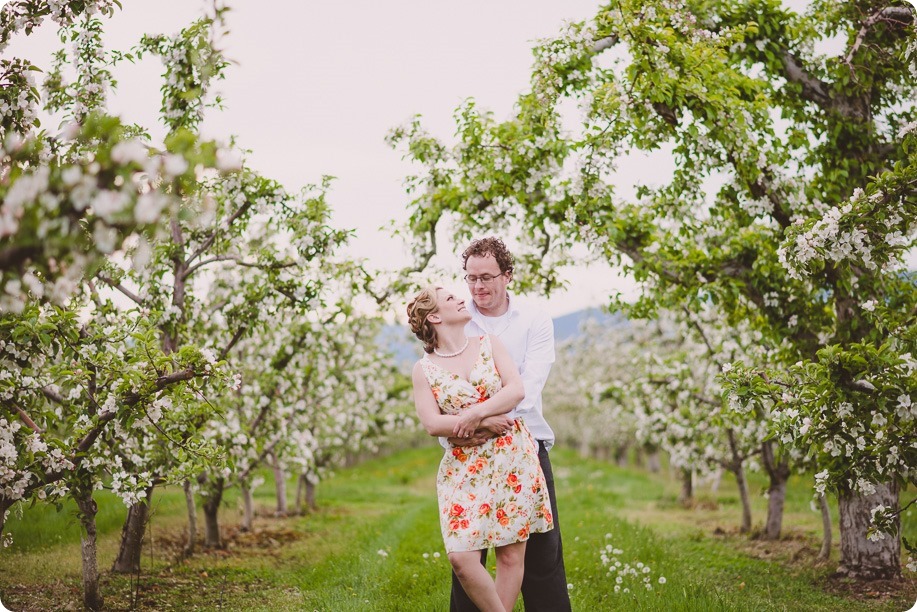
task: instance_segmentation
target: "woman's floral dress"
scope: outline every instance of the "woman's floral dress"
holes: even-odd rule
[[[512,430],[506,435],[494,438],[479,446],[465,448],[454,447],[447,451],[441,462],[437,479],[437,488],[441,526],[447,552],[473,551],[527,540],[530,533],[546,532],[554,528],[548,492],[538,458],[535,441],[522,421],[517,419]],[[480,353],[471,371],[470,382],[436,364],[425,356],[420,362],[441,412],[448,415],[456,415],[468,408],[489,398],[501,389],[502,381],[494,363],[489,336],[481,336]]]

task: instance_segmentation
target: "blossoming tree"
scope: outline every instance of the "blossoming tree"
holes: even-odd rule
[[[228,64],[218,49],[226,8],[216,1],[210,14],[173,36],[146,36],[129,52],[106,51],[102,45],[103,17],[111,15],[117,2],[7,2],[0,12],[0,45],[18,33],[29,33],[49,17],[59,26],[64,48],[55,55],[41,92],[31,78],[37,69],[27,60],[3,60],[0,93],[0,197],[0,459],[0,532],[10,506],[32,499],[56,502],[68,495],[76,501],[84,529],[84,604],[92,610],[103,607],[96,557],[93,489],[110,487],[130,506],[115,570],[135,571],[152,487],[202,473],[232,471],[224,446],[207,436],[229,408],[209,401],[238,395],[242,387],[241,370],[251,375],[266,364],[233,359],[235,352],[265,334],[279,336],[281,321],[301,326],[323,304],[332,300],[338,278],[359,273],[351,261],[328,262],[350,234],[329,227],[325,184],[294,195],[242,165],[239,156],[196,135],[205,109],[220,102],[210,89]],[[162,143],[152,143],[145,129],[106,114],[106,100],[116,87],[110,67],[149,54],[159,56],[164,62],[161,115],[168,132]],[[41,111],[64,118],[63,128],[55,132],[39,129]],[[366,399],[366,410],[385,410],[374,393],[347,396],[348,400]],[[300,350],[307,353],[314,348],[300,338]],[[348,303],[341,324],[353,315]]]
[[[452,220],[459,238],[516,224],[524,233],[522,264],[547,292],[558,284],[557,269],[569,260],[570,245],[584,242],[595,256],[626,267],[643,286],[635,311],[648,315],[666,306],[695,312],[714,304],[728,325],[744,321],[777,349],[776,361],[736,367],[723,388],[743,403],[772,402],[782,440],[819,456],[824,483],[838,492],[841,521],[841,573],[860,578],[891,576],[900,573],[900,538],[897,534],[898,485],[915,480],[914,313],[917,291],[902,257],[914,245],[917,172],[914,9],[904,4],[814,1],[801,14],[774,0],[712,2],[620,2],[537,47],[530,91],[519,98],[513,118],[499,122],[469,101],[456,112],[459,144],[448,146],[424,131],[418,120],[393,132],[391,139],[424,168],[407,182],[414,199],[410,226],[422,246],[445,216]],[[626,179],[614,172],[617,162],[630,152],[663,149],[674,161],[674,171],[637,185],[632,195],[615,187]],[[563,121],[569,100],[581,103],[582,122]],[[865,537],[873,515],[887,537]],[[823,43],[831,37],[844,43],[839,53]]]

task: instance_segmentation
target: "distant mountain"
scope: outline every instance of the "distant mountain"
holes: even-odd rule
[[[389,351],[393,356],[395,362],[399,367],[410,368],[423,354],[422,345],[405,325],[388,324],[383,327],[377,339],[379,346]]]
[[[553,319],[555,336],[555,341],[560,342],[582,334],[582,325],[588,321],[593,320],[603,327],[613,327],[627,324],[626,318],[619,313],[611,314],[598,308],[588,308],[564,315]]]
[[[384,326],[377,339],[380,346],[388,349],[398,366],[409,367],[418,359],[424,355],[421,344],[405,326],[392,324]],[[561,342],[581,334],[582,326],[586,321],[593,320],[603,326],[613,327],[627,324],[626,318],[619,313],[611,314],[597,308],[588,308],[564,315],[553,319],[556,342]]]

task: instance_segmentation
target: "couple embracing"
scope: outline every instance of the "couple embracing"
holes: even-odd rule
[[[549,453],[555,437],[543,416],[541,394],[554,358],[553,323],[546,313],[524,305],[506,290],[513,274],[513,257],[500,239],[476,239],[463,253],[464,276],[473,300],[469,302],[438,286],[423,289],[407,307],[410,328],[424,344],[425,355],[413,369],[414,398],[418,415],[427,432],[438,437],[446,450],[436,478],[442,536],[453,571],[451,611],[512,611],[521,589],[526,610],[564,611],[570,609]],[[487,550],[495,547],[497,566],[495,581],[485,569]]]

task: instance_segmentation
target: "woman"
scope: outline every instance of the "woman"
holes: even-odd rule
[[[465,337],[464,328],[471,317],[462,300],[440,287],[429,287],[420,292],[407,307],[410,328],[424,344],[425,355],[413,368],[414,399],[418,415],[429,435],[445,437],[471,437],[478,428],[491,430],[496,436],[479,446],[449,448],[441,462],[436,482],[441,526],[449,560],[466,593],[481,611],[512,611],[519,594],[523,575],[525,543],[531,533],[544,532],[554,528],[550,503],[534,440],[522,422],[506,416],[525,396],[521,376],[503,344],[495,336]],[[481,550],[496,546],[497,570],[495,582],[481,563]]]

